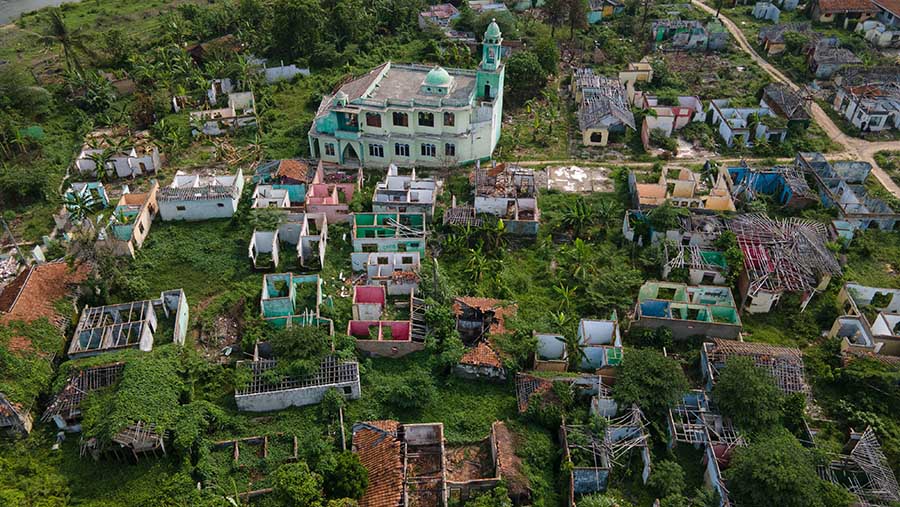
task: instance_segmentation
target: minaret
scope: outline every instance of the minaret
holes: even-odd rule
[[[492,20],[485,31],[483,41],[483,55],[477,71],[477,83],[476,96],[481,100],[492,100],[503,94],[502,93],[504,69],[501,56],[502,50],[502,35],[500,29],[495,20]]]

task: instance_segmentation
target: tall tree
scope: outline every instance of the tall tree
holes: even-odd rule
[[[588,24],[587,19],[587,15],[588,7],[587,0],[566,0],[568,11],[567,17],[570,30],[570,39],[574,39],[576,29],[582,29],[587,28]]]
[[[551,27],[551,38],[555,36],[555,32],[556,28],[563,26],[567,21],[569,13],[567,7],[569,0],[545,0],[543,7],[547,22]]]
[[[67,70],[74,70],[80,73],[82,70],[81,60],[79,58],[79,54],[91,57],[94,53],[86,46],[86,37],[80,29],[72,29],[67,26],[58,7],[49,10],[49,25],[41,39],[43,43],[50,45],[59,44]]]

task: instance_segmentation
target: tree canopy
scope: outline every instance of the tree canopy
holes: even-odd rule
[[[766,371],[756,367],[752,359],[744,357],[731,357],[727,361],[712,391],[712,398],[723,415],[730,417],[739,428],[752,432],[768,429],[780,421],[782,414],[783,394],[776,385],[771,375]]]
[[[689,388],[688,382],[679,364],[675,361],[652,349],[630,349],[625,351],[622,363],[613,388],[613,396],[620,405],[625,406],[636,404],[646,413],[660,415],[680,401],[683,395]]]

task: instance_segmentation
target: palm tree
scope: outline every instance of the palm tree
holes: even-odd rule
[[[559,304],[560,310],[567,310],[571,308],[572,301],[576,294],[578,287],[574,286],[571,287],[567,284],[561,282],[556,286],[554,287],[554,291],[560,298],[560,302]]]
[[[580,238],[576,238],[571,247],[567,248],[564,252],[568,262],[572,275],[575,279],[586,279],[593,269],[594,253],[591,246]]]
[[[483,280],[484,276],[488,269],[489,262],[480,249],[469,249],[468,254],[468,259],[466,264],[465,271],[472,279],[473,283],[478,284]]]
[[[561,221],[564,226],[577,237],[580,237],[585,229],[591,225],[594,221],[593,212],[591,205],[579,196],[575,201],[566,208],[562,217]]]
[[[95,165],[95,175],[98,181],[105,182],[110,177],[109,163],[114,153],[109,147],[99,152],[88,155],[88,157]]]
[[[583,348],[580,343],[579,337],[575,334],[566,333],[561,336],[563,337],[556,337],[556,339],[564,344],[567,352],[569,364],[570,368],[577,368],[583,360],[587,359],[587,356]]]
[[[41,39],[45,44],[59,44],[61,49],[63,58],[66,64],[66,68],[70,70],[75,69],[79,74],[82,70],[81,62],[78,58],[79,53],[92,57],[93,53],[86,45],[86,37],[80,28],[72,30],[66,25],[59,8],[54,8],[49,11],[50,17],[50,24],[45,34]]]
[[[80,193],[74,192],[64,195],[64,204],[67,210],[74,221],[82,221],[91,211],[97,207],[98,202],[90,192]]]
[[[597,218],[600,225],[605,231],[610,226],[614,226],[619,221],[620,209],[618,205],[613,200],[603,200],[599,202],[595,208]]]

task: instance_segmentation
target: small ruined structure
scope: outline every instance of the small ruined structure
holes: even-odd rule
[[[596,319],[581,319],[577,331],[580,359],[578,366],[583,370],[597,370],[617,366],[621,363],[623,355],[622,342],[617,316],[614,310],[611,318],[606,320]]]
[[[492,215],[501,218],[508,233],[516,235],[537,236],[540,220],[537,196],[538,192],[535,182],[534,171],[514,165],[492,162],[490,168],[482,168],[480,163],[476,163],[474,174],[475,197],[474,204],[475,213]]]
[[[420,213],[353,213],[352,218],[351,238],[354,249],[350,259],[354,271],[362,271],[371,254],[375,252],[416,252],[421,257],[425,255],[426,224],[425,215]]]
[[[452,306],[457,322],[457,329],[464,343],[471,344],[488,336],[506,333],[505,318],[516,316],[517,308],[516,304],[490,298],[468,297],[456,297]]]
[[[319,308],[322,303],[322,279],[317,275],[296,275],[292,273],[280,273],[276,274],[265,274],[262,281],[261,314],[264,321],[279,329],[296,325],[305,326],[326,326],[329,332],[333,332],[333,325],[332,320],[320,317]]]
[[[635,328],[655,329],[661,327],[670,329],[674,339],[685,339],[692,336],[721,337],[737,339],[741,330],[741,321],[729,287],[701,285],[697,286],[668,282],[651,282],[644,283],[640,289],[633,322]]]
[[[712,20],[705,25],[701,21],[687,20],[655,20],[651,26],[651,36],[653,43],[653,49],[659,49],[663,51],[714,51],[723,49],[727,46],[728,38],[728,33],[718,21]]]
[[[648,213],[638,210],[631,210],[626,212],[623,222],[622,232],[625,239],[643,244],[645,237],[650,240],[650,244],[655,244],[662,240],[668,241],[680,245],[710,249],[714,248],[715,241],[726,228],[723,219],[717,216],[693,212],[688,215],[679,217],[679,226],[667,231],[654,231],[648,222]],[[642,228],[647,232],[642,235]]]
[[[887,507],[900,502],[900,486],[887,458],[884,454],[872,427],[868,426],[861,434],[851,430],[850,437],[842,453],[827,465],[819,469],[822,478],[846,489],[857,499],[856,505],[867,507]]]
[[[734,504],[730,498],[721,469],[727,467],[735,448],[746,445],[746,441],[736,432],[730,420],[717,413],[705,392],[698,390],[685,394],[681,404],[669,410],[668,423],[669,448],[674,447],[678,442],[704,447],[705,482],[715,490],[720,498],[720,507],[732,507]]]
[[[472,347],[466,350],[459,362],[454,368],[454,374],[464,378],[496,380],[501,381],[506,379],[507,375],[506,369],[503,365],[503,359],[489,339],[479,341],[474,347]]]
[[[788,134],[787,123],[783,120],[777,117],[773,111],[767,107],[760,107],[742,108],[730,106],[730,99],[716,99],[709,102],[712,113],[712,123],[714,127],[718,125],[718,131],[729,148],[735,145],[752,147],[758,141],[777,143],[785,140]]]
[[[417,178],[414,167],[409,176],[400,175],[396,165],[390,164],[384,181],[377,183],[373,195],[372,207],[374,212],[417,213],[424,213],[429,220],[433,216],[436,199],[441,190],[441,182],[432,177],[426,178]]]
[[[749,202],[755,200],[758,194],[764,194],[772,197],[776,202],[789,209],[803,209],[811,206],[818,202],[818,198],[816,194],[809,186],[802,172],[791,166],[777,166],[767,169],[752,168],[743,160],[740,166],[730,167],[727,170],[732,182],[732,194],[734,198]]]
[[[848,66],[858,65],[862,63],[858,56],[850,50],[846,48],[840,47],[840,42],[837,38],[831,37],[817,39],[808,49],[808,61],[810,70],[817,79],[830,79],[841,69]]]
[[[227,106],[223,108],[192,111],[190,115],[192,131],[195,136],[201,133],[211,136],[216,136],[248,126],[256,125],[255,99],[252,92],[228,92]]]
[[[756,19],[771,21],[777,23],[781,13],[780,9],[770,2],[756,2],[751,14]]]
[[[726,277],[729,267],[722,252],[704,249],[698,246],[684,245],[670,246],[669,242],[663,242],[663,248],[666,262],[663,268],[663,279],[668,280],[670,274],[675,270],[687,269],[690,285],[725,285],[727,281]]]
[[[844,310],[844,314],[836,319],[828,336],[841,339],[841,352],[862,355],[900,356],[900,289],[868,287],[848,281],[842,288],[838,296],[838,302]]]
[[[328,223],[324,214],[316,213],[288,213],[276,231],[253,231],[248,249],[248,254],[252,261],[255,269],[261,270],[268,269],[277,269],[283,259],[282,243],[294,250],[294,257],[301,268],[321,268],[325,262],[325,255],[328,238]]]
[[[813,32],[809,23],[784,23],[773,25],[760,27],[758,38],[759,42],[765,49],[768,55],[772,56],[783,53],[786,47],[785,42],[785,35],[789,33],[795,33],[804,35],[810,37],[817,37],[816,32]]]
[[[158,212],[157,193],[160,186],[154,180],[148,192],[132,193],[126,190],[118,202],[106,227],[99,232],[97,243],[99,247],[106,249],[115,255],[135,257],[136,250],[140,249],[149,234],[150,227]]]
[[[638,62],[629,62],[624,71],[620,71],[618,75],[619,81],[625,86],[627,95],[631,104],[638,102],[634,99],[636,92],[634,88],[635,83],[642,82],[650,82],[653,78],[653,69],[649,57],[645,57]]]
[[[465,502],[478,493],[492,489],[502,481],[507,487],[510,499],[517,505],[527,505],[531,498],[530,483],[523,471],[521,461],[515,454],[514,436],[502,421],[492,423],[489,435],[483,440],[469,444],[448,445],[444,442],[442,423],[401,424],[396,421],[370,421],[356,423],[353,427],[353,449],[369,472],[370,484],[360,502],[360,507],[393,507],[397,505],[445,507],[450,502]]]
[[[363,176],[362,166],[355,169],[334,166],[325,166],[322,161],[319,161],[309,187],[309,191],[306,197],[306,208],[308,212],[319,213],[324,213],[331,223],[344,223],[350,220],[349,205],[355,193],[362,190]]]
[[[41,418],[42,422],[53,421],[59,429],[71,432],[81,432],[81,427],[79,423],[82,413],[80,404],[93,391],[113,386],[120,379],[125,363],[121,362],[116,362],[108,364],[84,368],[70,375],[62,389],[57,393],[48,406]]]
[[[426,306],[424,300],[415,297],[412,292],[408,292],[408,301],[403,303],[409,310],[409,318],[405,320],[381,320],[387,303],[386,293],[384,287],[366,286],[354,286],[353,311],[354,319],[348,322],[346,335],[356,338],[356,347],[368,355],[386,357],[399,357],[424,349],[427,330],[425,319]]]
[[[554,333],[540,333],[533,330],[533,336],[537,343],[533,368],[536,371],[545,371],[564,372],[568,370],[569,357],[564,335]]]
[[[760,106],[769,109],[778,116],[787,120],[789,127],[796,125],[805,128],[809,126],[810,122],[810,116],[806,108],[805,100],[799,93],[782,83],[773,83],[764,87],[762,96],[760,102]]]
[[[645,183],[639,182],[637,174],[633,171],[629,172],[628,183],[634,206],[639,209],[651,208],[662,205],[667,202],[674,206],[692,209],[718,211],[736,211],[732,198],[727,173],[722,169],[718,169],[712,186],[688,168],[668,168],[664,167],[657,183]]]
[[[526,413],[533,404],[539,402],[539,406],[558,403],[559,399],[553,389],[554,383],[561,383],[570,386],[578,396],[592,396],[608,392],[608,387],[604,384],[602,375],[595,373],[579,373],[575,375],[570,374],[558,376],[550,376],[546,375],[538,376],[520,372],[516,374],[515,383],[517,406],[519,413]]]
[[[694,122],[700,122],[704,121],[706,114],[705,108],[699,98],[695,96],[680,96],[675,99],[677,104],[661,105],[657,96],[636,92],[634,101],[636,106],[653,112],[655,114],[647,114],[644,118],[641,128],[641,138],[645,149],[650,149],[650,136],[653,131],[661,132],[665,137],[670,137],[676,132]]]
[[[320,403],[329,390],[335,389],[347,399],[359,399],[361,392],[358,363],[354,361],[342,361],[330,356],[326,357],[321,361],[318,371],[305,377],[299,378],[282,377],[274,384],[266,380],[265,372],[277,366],[277,359],[261,359],[257,351],[252,361],[238,361],[237,368],[248,368],[252,374],[252,380],[248,385],[235,390],[235,401],[239,410],[253,412],[265,412]]]
[[[855,32],[862,35],[868,41],[875,46],[881,48],[895,48],[900,47],[900,27],[896,24],[888,25],[877,20],[868,20],[856,25]],[[891,4],[893,9],[898,12],[891,12],[890,15],[895,17],[892,19],[900,19],[900,8]],[[882,12],[886,15],[886,11]],[[886,6],[889,3],[885,2]]]
[[[572,89],[578,109],[577,117],[580,131],[582,135],[582,143],[586,146],[607,146],[611,134],[623,134],[627,128],[636,129],[634,118],[629,106],[628,96],[625,86],[617,79],[595,75],[592,68],[581,68],[575,70],[572,80]]]
[[[97,174],[97,163],[104,165],[109,174],[114,174],[120,178],[142,176],[157,172],[162,167],[158,149],[148,131],[129,132],[124,129],[104,129],[92,132],[87,135],[84,143],[75,160],[75,166],[79,173]]]
[[[836,208],[842,220],[855,229],[900,230],[900,213],[888,203],[876,197],[870,196],[864,184],[872,169],[871,163],[846,161],[829,163],[821,153],[801,153],[796,154],[795,167],[812,175],[819,191],[819,197],[823,205],[829,208]]]
[[[303,209],[306,200],[310,169],[312,161],[297,159],[283,159],[264,162],[257,167],[251,181],[256,185],[253,197],[253,208],[266,208],[270,207],[283,208],[289,208],[293,211],[299,211]]]
[[[405,295],[417,290],[420,279],[419,272],[421,268],[421,260],[418,252],[383,252],[381,253],[371,253],[363,266],[366,273],[365,284],[370,285],[379,285],[385,288],[388,295],[393,296]]]
[[[864,132],[877,132],[885,130],[894,130],[900,128],[900,72],[891,73],[872,73],[867,75],[862,79],[850,79],[844,78],[837,89],[833,105],[834,109],[855,127]]]
[[[738,281],[742,309],[750,313],[767,313],[778,302],[784,292],[801,293],[803,309],[816,293],[825,290],[832,277],[841,273],[841,267],[826,245],[828,238],[826,227],[822,223],[796,218],[775,220],[761,214],[745,214],[725,221],[728,229],[735,233],[739,245],[744,255],[744,269]]]
[[[458,9],[453,4],[447,3],[429,6],[418,14],[418,27],[425,30],[430,24],[443,28],[449,28],[452,21],[459,17],[460,13]]]
[[[81,314],[68,350],[68,357],[74,359],[127,348],[137,348],[145,352],[151,351],[155,342],[167,342],[171,337],[156,336],[161,319],[165,325],[164,329],[172,329],[171,341],[183,346],[187,331],[189,315],[186,297],[180,288],[162,292],[159,299],[155,299],[95,307],[86,306]],[[159,309],[161,316],[156,313]]]
[[[170,186],[161,188],[158,192],[157,199],[159,206],[159,213],[163,221],[180,220],[193,221],[231,217],[235,213],[243,190],[244,183],[243,172],[239,168],[234,176],[209,176],[197,174],[187,174],[178,170]]]
[[[786,394],[801,393],[809,396],[811,391],[804,377],[802,356],[799,349],[773,346],[767,344],[716,339],[711,342],[704,343],[701,352],[701,365],[707,385],[707,390],[711,391],[721,371],[725,368],[728,357],[747,357],[753,360],[755,366],[769,373],[779,388]]]
[[[619,14],[623,11],[625,7],[624,3],[619,0],[590,0],[588,3],[589,10],[587,19],[589,24],[594,24],[610,18],[617,14]]]
[[[574,507],[578,497],[587,494],[603,492],[607,489],[612,471],[614,467],[624,467],[626,463],[625,459],[636,449],[640,454],[643,465],[641,477],[645,485],[651,473],[650,438],[646,428],[648,424],[638,406],[634,406],[619,417],[608,420],[603,435],[598,435],[591,427],[584,425],[562,425],[560,429],[560,439],[563,452],[563,463],[571,464],[572,468],[568,475],[568,506]]]

